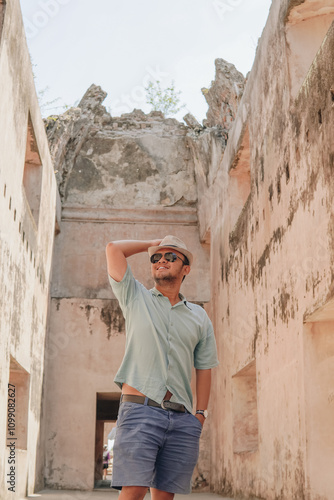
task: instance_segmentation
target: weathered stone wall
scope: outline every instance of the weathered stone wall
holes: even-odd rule
[[[187,130],[185,126],[174,119],[164,119],[160,112],[153,112],[146,116],[140,109],[120,117],[112,118],[101,104],[106,95],[99,87],[91,86],[77,107],[60,117],[50,117],[46,126],[56,166],[61,196],[66,205],[104,207],[109,209],[121,207],[127,208],[184,207],[196,207],[197,196],[193,167],[190,153],[184,145],[184,139]]]
[[[221,162],[226,148],[230,130],[234,121],[241,98],[244,90],[245,80],[242,74],[236,70],[235,66],[222,59],[217,59],[215,63],[216,69],[215,78],[209,89],[203,88],[202,92],[209,105],[207,119],[203,121],[203,127],[184,117],[191,129],[188,133],[188,143],[191,150],[195,168],[196,183],[198,198],[198,221],[201,240],[205,242],[210,242],[210,233],[211,229],[213,200],[211,196],[213,184],[217,182]],[[222,198],[219,194],[221,206]]]
[[[207,116],[203,123],[205,127],[213,127],[220,126],[226,134],[231,128],[234,122],[238,107],[244,91],[245,83],[245,77],[237,70],[233,64],[229,63],[223,59],[220,58],[215,60],[215,80],[211,82],[210,89],[202,88],[202,93],[206,100],[209,107],[207,112]]]
[[[95,434],[97,393],[120,398],[119,388],[112,382],[124,352],[125,340],[124,321],[107,279],[105,248],[108,241],[119,239],[154,239],[171,233],[184,239],[197,256],[194,268],[182,287],[188,300],[204,303],[209,301],[209,254],[207,246],[200,243],[197,222],[197,192],[193,161],[187,138],[188,128],[173,119],[165,119],[161,113],[154,112],[147,115],[138,110],[120,117],[111,117],[101,104],[106,95],[99,87],[92,85],[77,107],[60,116],[48,118],[46,125],[62,199],[62,214],[60,233],[56,236],[52,283],[52,304],[48,345],[47,402],[47,451],[46,482],[50,487],[90,489],[94,486],[94,457],[97,445]],[[149,288],[153,287],[147,253],[129,258],[135,276]],[[197,484],[208,488],[209,462],[208,453],[197,473]]]
[[[216,78],[209,89],[202,90],[211,108],[202,126],[191,115],[186,118],[187,127],[158,113],[144,114],[140,111],[112,118],[102,105],[105,94],[98,86],[90,87],[77,108],[47,120],[46,126],[62,204],[57,208],[56,184],[37,102],[17,0],[0,4],[0,231],[0,277],[3,288],[0,310],[0,427],[7,429],[7,383],[17,386],[17,426],[18,432],[16,498],[43,486],[45,452],[45,481],[49,487],[91,490],[98,473],[103,430],[96,420],[98,411],[103,417],[104,400],[118,401],[119,391],[112,381],[125,348],[124,322],[108,283],[104,250],[107,241],[125,238],[156,238],[171,233],[183,238],[196,254],[195,266],[182,288],[187,298],[204,304],[214,323],[221,365],[214,372],[210,413],[201,442],[201,457],[194,477],[196,486],[244,498],[330,500],[334,495],[332,475],[334,451],[333,422],[334,381],[333,212],[333,99],[334,1],[274,0],[246,86],[241,74],[224,60],[216,60]],[[4,479],[8,456],[6,433],[0,434],[0,498],[15,498]],[[152,286],[146,254],[130,258],[134,275],[148,287]],[[52,268],[52,290],[49,281],[55,226],[57,231]],[[42,400],[43,376],[45,380],[44,414]]]
[[[0,308],[0,499],[19,499],[44,485],[44,440],[41,423],[43,397],[44,359],[44,350],[48,311],[50,276],[56,212],[56,182],[53,170],[45,131],[36,96],[29,54],[27,48],[18,0],[0,2],[0,281],[1,285]],[[8,419],[7,404],[9,382],[15,387],[15,403],[11,402],[10,410],[15,408],[15,434],[10,436],[8,426],[14,422]],[[10,466],[14,467],[15,476],[12,483],[7,483]],[[15,448],[8,448],[10,437],[14,438]],[[15,461],[8,462],[9,457]]]
[[[223,156],[207,166],[207,175],[213,178],[200,194],[198,202],[206,207],[205,217],[201,220],[201,238],[211,241],[211,307],[218,344],[220,364],[214,375],[213,440],[211,486],[214,491],[243,497],[329,499],[334,496],[332,476],[334,451],[334,441],[329,428],[333,419],[334,342],[333,331],[333,154],[334,150],[333,123],[334,35],[332,2],[322,2],[293,2],[273,1],[268,20],[257,49],[257,54]],[[304,62],[297,36],[304,36],[304,30],[298,28],[291,34],[290,22],[297,23],[294,9],[302,6],[300,23],[307,17],[310,44],[313,18],[317,30],[312,49],[316,55],[310,67]],[[200,157],[202,147],[201,134],[190,138],[195,154]],[[298,82],[291,71],[291,63],[300,60]],[[203,161],[195,162],[197,178],[203,179]],[[321,41],[319,28],[323,28]]]

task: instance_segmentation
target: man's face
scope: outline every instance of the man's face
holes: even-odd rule
[[[162,253],[162,256],[158,262],[151,264],[152,275],[156,283],[160,284],[168,282],[171,283],[179,281],[182,282],[183,277],[190,272],[190,266],[182,264],[185,260],[185,256],[173,248],[163,248],[156,253]],[[170,252],[174,253],[179,257],[173,262],[168,261],[165,257],[165,254]]]

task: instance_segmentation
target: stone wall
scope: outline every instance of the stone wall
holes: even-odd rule
[[[211,243],[211,307],[218,344],[220,365],[214,373],[213,428],[216,436],[211,451],[211,487],[218,493],[270,499],[283,498],[331,499],[334,495],[332,476],[334,451],[334,442],[329,428],[333,419],[334,342],[333,331],[333,164],[334,140],[332,131],[333,117],[333,59],[334,35],[332,2],[292,2],[275,0],[272,6],[234,123],[230,130],[226,149],[221,157],[216,153],[213,162],[195,161],[197,180],[202,179],[199,205],[205,206],[205,215],[200,219],[201,237]],[[200,157],[207,132],[203,131],[191,138],[194,154]],[[217,138],[212,141],[211,151],[218,151]],[[204,182],[204,164],[206,177],[212,179],[210,184]],[[306,39],[310,50],[304,50]]]
[[[0,281],[1,285],[0,306],[0,496],[2,500],[20,498],[44,486],[44,439],[42,426],[43,404],[43,383],[45,371],[44,350],[48,314],[50,275],[56,214],[56,183],[43,122],[39,110],[18,0],[0,3]]]
[[[202,92],[209,105],[207,116],[202,126],[185,116],[185,120],[191,129],[188,133],[188,143],[191,150],[195,168],[196,183],[198,198],[198,221],[201,241],[209,243],[212,220],[212,209],[214,201],[211,197],[212,186],[220,179],[219,170],[228,141],[229,136],[245,86],[245,80],[242,74],[236,70],[235,66],[222,59],[215,60],[216,74],[210,88],[203,88]],[[222,190],[223,186],[215,187]],[[221,205],[223,199],[219,196]]]
[[[91,490],[100,474],[104,422],[115,420],[120,392],[112,381],[125,348],[124,321],[108,283],[104,250],[108,240],[128,238],[158,238],[170,233],[183,238],[196,254],[194,268],[182,287],[188,299],[203,304],[213,320],[221,364],[214,372],[210,413],[201,442],[201,456],[194,477],[196,487],[243,498],[330,500],[334,495],[332,475],[334,451],[333,424],[334,323],[333,184],[333,100],[334,1],[274,0],[247,83],[232,65],[221,59],[216,61],[216,80],[203,92],[210,106],[202,126],[190,114],[185,119],[187,126],[156,113],[146,115],[139,110],[120,117],[111,117],[102,105],[105,93],[93,84],[76,108],[47,120],[46,127],[60,193],[58,206],[56,184],[34,89],[18,1],[0,2],[0,138],[1,144],[0,185],[0,275],[3,286],[0,311],[0,425],[5,430],[0,436],[0,498],[15,498],[4,481],[8,465],[7,430],[7,384],[15,385],[17,398],[17,499],[45,484],[53,488]],[[152,286],[146,254],[129,259],[135,276],[147,286]]]

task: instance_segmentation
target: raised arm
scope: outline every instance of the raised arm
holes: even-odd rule
[[[120,282],[123,278],[126,271],[127,265],[126,259],[132,255],[147,251],[149,247],[160,245],[161,239],[157,240],[125,240],[110,242],[107,244],[106,251],[108,270],[109,275],[116,281]]]

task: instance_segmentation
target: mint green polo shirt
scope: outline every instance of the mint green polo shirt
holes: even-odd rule
[[[191,379],[193,366],[197,369],[209,369],[218,365],[216,343],[211,321],[202,307],[196,304],[188,302],[185,297],[180,294],[180,302],[172,306],[169,300],[155,288],[148,290],[134,278],[131,270],[128,264],[126,272],[121,282],[117,282],[109,276],[110,284],[123,312],[126,326],[126,342],[124,358],[114,380],[120,388],[124,382],[128,384],[155,401],[161,403],[168,389],[173,394],[171,401],[183,404],[192,413],[192,400]]]

